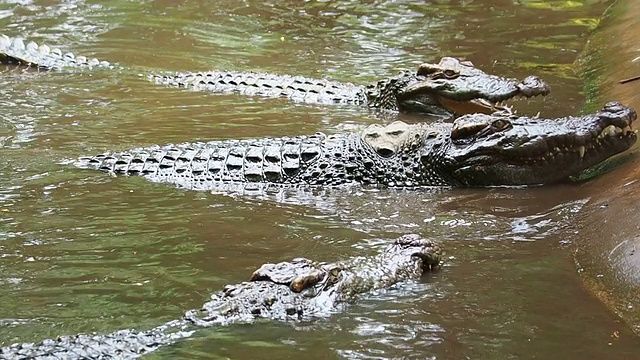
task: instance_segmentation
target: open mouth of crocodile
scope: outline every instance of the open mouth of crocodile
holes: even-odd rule
[[[459,116],[470,114],[487,114],[502,113],[510,115],[517,112],[506,102],[518,96],[506,96],[505,100],[493,101],[483,98],[479,98],[468,100],[456,100],[440,95],[434,95],[428,91],[421,94],[414,93],[410,95],[404,94],[404,96],[399,98],[404,107],[416,109],[417,108],[432,109],[435,107],[445,109],[448,114],[455,114]]]
[[[447,80],[427,78],[409,85],[398,97],[403,100],[421,104],[425,106],[435,103],[450,112],[458,115],[462,115],[478,113],[491,114],[498,112],[513,114],[512,107],[508,105],[507,101],[517,99],[528,99],[539,96],[547,96],[550,92],[548,84],[536,76],[529,76],[519,82],[513,79],[503,80],[489,80],[481,86],[469,80],[463,80],[452,78]],[[468,81],[469,85],[463,82]],[[487,88],[482,91],[482,87]]]
[[[496,112],[500,112],[515,113],[509,105],[504,101],[491,102],[491,101],[481,98],[468,101],[460,101],[451,99],[441,96],[440,95],[437,99],[441,106],[453,113],[461,115],[479,113],[488,114],[492,114]]]
[[[523,117],[492,115],[469,115],[460,117],[455,120],[451,131],[450,159],[445,162],[456,167],[451,173],[452,177],[464,185],[482,186],[503,185],[532,185],[558,182],[579,174],[615,155],[630,149],[637,142],[638,132],[631,127],[638,115],[634,110],[616,102],[609,102],[598,112],[582,116],[553,119],[534,119]]]
[[[601,162],[614,155],[629,149],[637,140],[638,130],[632,129],[632,124],[636,119],[635,111],[628,118],[616,120],[616,124],[604,124],[593,130],[579,136],[575,134],[569,134],[557,136],[551,135],[542,142],[521,145],[519,150],[506,152],[503,150],[483,151],[464,160],[466,166],[490,166],[498,164],[509,164],[515,167],[525,165],[529,167],[540,168],[540,172],[553,173],[559,176],[588,168]]]
[[[523,158],[524,162],[537,162],[549,164],[555,162],[562,164],[566,164],[568,160],[575,160],[577,165],[585,168],[596,164],[606,159],[611,156],[628,149],[636,142],[638,130],[634,130],[631,125],[635,117],[630,119],[627,125],[622,127],[612,124],[608,125],[599,131],[595,137],[591,136],[586,139],[579,138],[573,143],[569,145],[559,146],[550,146],[547,151],[530,158]]]

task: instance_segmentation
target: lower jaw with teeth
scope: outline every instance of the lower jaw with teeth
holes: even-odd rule
[[[623,128],[618,127],[614,125],[609,125],[603,129],[597,137],[596,140],[597,145],[601,145],[603,141],[608,138],[612,138],[617,137],[620,139],[628,135],[629,132],[637,133],[637,130],[632,130],[630,125]],[[583,159],[587,150],[587,146],[578,146],[577,151],[581,159]]]
[[[627,126],[623,128],[618,127],[614,125],[609,125],[602,130],[598,136],[597,139],[602,139],[606,137],[613,137],[617,135],[619,135],[626,136],[631,130],[632,132],[631,126]]]
[[[565,148],[555,147],[539,158],[533,160],[534,163],[541,162],[539,163],[544,163],[549,160],[554,158],[559,155],[573,154],[577,153],[582,160],[588,151],[596,151],[604,146],[603,142],[609,139],[617,138],[616,141],[622,141],[630,133],[637,134],[639,130],[632,130],[630,125],[623,128],[617,127],[613,125],[609,125],[601,131],[599,135],[588,145],[583,145],[573,148]]]

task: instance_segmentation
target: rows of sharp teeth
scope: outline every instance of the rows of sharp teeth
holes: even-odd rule
[[[608,136],[608,137],[612,137],[618,135],[627,136],[628,132],[633,131],[629,125],[624,128],[621,128],[614,125],[609,125],[603,129],[597,137],[598,141],[603,139]]]
[[[505,101],[501,101],[493,103],[493,110],[504,111],[508,112],[510,114],[516,114],[518,110],[514,110],[512,105],[510,105]]]
[[[632,130],[630,125],[623,128],[618,127],[613,125],[609,125],[603,129],[597,137],[596,142],[598,146],[602,145],[602,141],[608,137],[613,137],[618,136],[621,138],[625,136],[630,132],[638,133],[638,130]],[[558,154],[562,153],[566,153],[573,152],[577,151],[581,159],[583,158],[588,148],[584,145],[581,145],[573,150],[566,147],[562,148],[558,147],[555,147],[544,156],[543,159],[544,160],[551,158]]]
[[[596,138],[597,145],[601,145],[603,140],[609,137],[613,137],[618,136],[622,137],[626,136],[630,132],[637,133],[637,130],[632,130],[630,125],[623,128],[618,127],[614,125],[610,125],[605,127]],[[586,151],[586,147],[584,145],[577,148],[580,158],[584,157]]]
[[[506,111],[512,114],[517,114],[517,110],[513,110],[513,105],[510,105],[506,102],[509,100],[501,100],[503,101],[498,101],[493,103],[494,108],[501,110]],[[529,96],[521,95],[517,95],[509,99],[510,100],[530,100],[532,97],[545,96],[541,94],[537,94],[535,95]],[[541,112],[537,112],[539,113],[533,118],[538,118]]]
[[[576,151],[572,149],[567,147],[559,148],[561,147],[554,147],[552,151],[547,152],[544,157],[543,155],[543,160],[546,160],[552,158],[557,155],[560,154],[564,154]],[[587,149],[584,145],[577,147],[578,154],[579,153],[581,158],[585,156],[584,155]]]

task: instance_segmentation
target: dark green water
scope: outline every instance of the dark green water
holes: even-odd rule
[[[148,70],[262,70],[365,83],[446,55],[465,57],[487,71],[517,77],[533,74],[546,78],[554,90],[549,98],[514,103],[521,112],[557,116],[579,113],[583,106],[582,83],[573,71],[573,62],[609,2],[591,1],[379,1],[279,2],[270,5],[257,1],[120,1],[98,2],[64,1],[0,1],[0,29],[9,36],[20,36],[132,67],[131,71],[44,73],[0,72],[0,343],[4,345],[81,332],[108,332],[122,328],[146,329],[182,315],[186,309],[197,308],[224,284],[245,280],[259,264],[304,256],[328,261],[375,251],[389,239],[409,231],[443,241],[448,263],[438,274],[370,296],[330,319],[300,324],[264,323],[200,330],[194,338],[154,353],[151,358],[333,358],[378,359],[402,358],[473,359],[629,359],[640,353],[640,340],[582,286],[562,231],[589,198],[579,184],[527,189],[423,190],[372,190],[360,189],[288,192],[267,197],[189,192],[135,178],[116,178],[59,164],[65,159],[98,152],[174,142],[332,132],[384,121],[366,110],[349,107],[296,105],[284,101],[206,94],[159,87],[136,75]]]

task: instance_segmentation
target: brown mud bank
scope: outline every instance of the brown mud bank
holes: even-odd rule
[[[630,153],[623,155],[624,164],[604,176],[599,177],[582,185],[590,200],[567,235],[575,247],[575,259],[588,287],[630,325],[640,335],[640,151],[637,143]],[[640,111],[640,80],[622,81],[640,76],[640,7],[637,0],[617,0],[607,11],[598,28],[592,37],[579,61],[585,78],[585,88],[589,110],[614,99]]]

